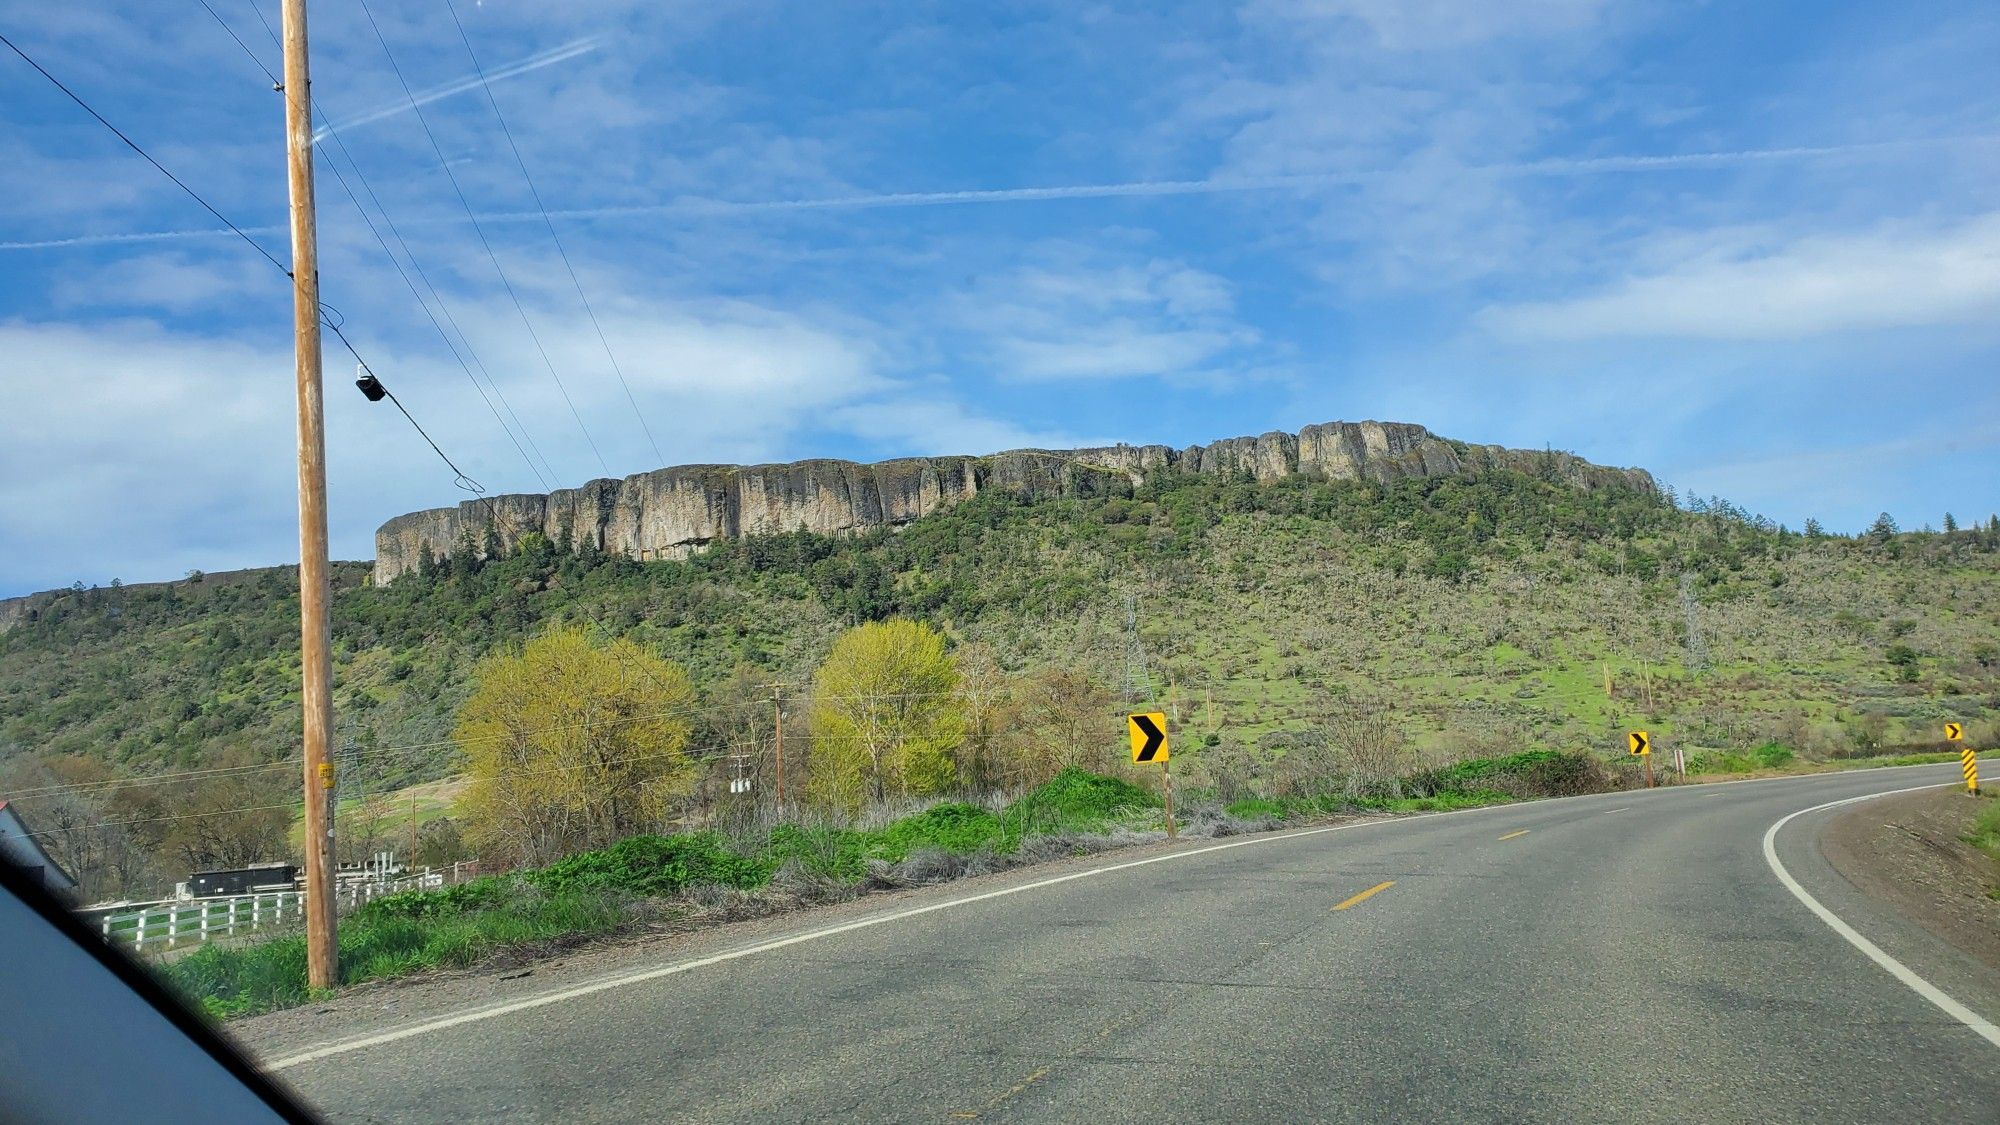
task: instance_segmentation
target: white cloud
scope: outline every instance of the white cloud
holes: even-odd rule
[[[2000,213],[1991,213],[1955,226],[1923,228],[1901,223],[1864,233],[1813,234],[1776,245],[1743,245],[1735,231],[1658,272],[1622,280],[1596,293],[1569,299],[1488,306],[1476,319],[1485,329],[1508,338],[1538,340],[1616,337],[1669,337],[1730,340],[1783,340],[1850,331],[1963,322],[2000,312]]]
[[[985,280],[952,302],[952,320],[983,338],[987,357],[1000,377],[1025,380],[1077,380],[1186,376],[1238,357],[1231,354],[1259,342],[1255,332],[1235,319],[1233,293],[1224,279],[1177,261],[1158,258],[1120,260],[1065,244],[1045,244],[1032,255],[1036,263]]]
[[[1193,158],[1209,160],[1210,179],[1315,178],[1325,183],[1292,194],[1245,197],[1250,206],[1265,205],[1273,252],[1297,254],[1301,268],[1349,296],[1379,296],[1385,287],[1436,291],[1519,270],[1575,236],[1536,205],[1543,178],[1579,174],[1580,166],[1542,162],[1569,113],[1589,97],[1608,42],[1618,33],[1594,3],[1490,4],[1464,2],[1384,3],[1333,1],[1249,3],[1242,11],[1245,43],[1222,46],[1179,84],[1181,108],[1161,135]]]
[[[72,580],[157,579],[185,571],[281,563],[296,556],[292,354],[281,331],[260,340],[192,333],[131,318],[75,325],[0,321],[0,379],[9,399],[0,423],[0,590],[10,594]],[[639,404],[671,463],[754,462],[806,455],[790,444],[801,431],[833,429],[880,441],[899,425],[915,435],[924,417],[840,409],[887,388],[867,326],[771,310],[746,301],[710,301],[663,307],[614,301],[599,310]],[[427,445],[385,404],[369,404],[349,387],[351,365],[328,340],[326,386],[331,529],[336,557],[370,558],[374,527],[396,513],[463,500]],[[423,353],[357,334],[356,343],[448,455],[492,492],[537,490],[535,478],[460,373]],[[486,366],[565,488],[600,474],[564,402],[523,333],[489,304],[461,312],[461,321],[480,341]],[[659,468],[586,320],[532,309],[543,339],[616,476]],[[967,415],[959,417],[955,436],[967,440],[1018,436]]]
[[[0,413],[0,540],[8,544],[0,564],[0,588],[57,583],[79,577],[89,581],[171,577],[192,566],[213,569],[296,559],[296,532],[285,523],[295,497],[291,469],[296,464],[289,410],[292,360],[288,348],[186,337],[142,320],[79,326],[0,322],[0,380],[7,388],[8,408]]]
[[[1111,444],[1105,439],[1084,439],[1065,431],[1032,429],[1001,419],[973,413],[955,400],[927,397],[920,387],[903,388],[897,398],[842,406],[828,413],[828,423],[881,447],[884,456],[930,456],[990,453],[1023,448],[1072,448],[1085,445]]]
[[[1256,12],[1282,18],[1331,23],[1343,29],[1357,24],[1367,29],[1382,48],[1397,51],[1463,47],[1492,40],[1574,31],[1592,25],[1606,6],[1606,0],[1512,0],[1502,3],[1491,0],[1261,0],[1250,7]]]
[[[283,278],[262,259],[250,254],[196,258],[183,254],[163,253],[133,256],[111,264],[62,273],[50,290],[50,299],[58,309],[113,308],[183,312],[258,297],[270,301],[281,316],[289,298]]]

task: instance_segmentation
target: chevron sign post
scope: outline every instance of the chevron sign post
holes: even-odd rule
[[[1946,739],[1958,745],[1962,773],[1968,792],[1976,796],[1979,792],[1977,760],[1975,750],[1962,744],[1963,733],[1962,724],[1955,722],[1945,724]]]
[[[1167,716],[1162,712],[1128,713],[1128,735],[1134,764],[1159,763],[1162,767],[1166,833],[1170,840],[1177,837],[1171,778]]]

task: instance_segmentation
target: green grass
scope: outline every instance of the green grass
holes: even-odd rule
[[[739,854],[714,833],[699,832],[672,836],[643,835],[629,838],[607,848],[583,852],[521,876],[523,881],[553,893],[580,889],[615,890],[637,895],[668,896],[694,885],[717,885],[744,889],[767,884],[776,866],[759,856]]]
[[[1134,818],[1135,814],[1148,814],[1162,803],[1157,796],[1125,780],[1095,774],[1073,767],[1063,770],[1050,780],[1009,805],[1000,816],[1009,839],[1017,843],[1027,835],[1099,831]]]
[[[1225,812],[1232,816],[1247,820],[1264,819],[1285,819],[1291,812],[1289,803],[1278,799],[1255,797],[1238,800],[1225,806]]]
[[[1013,852],[1030,835],[1098,831],[1158,808],[1152,795],[1127,782],[1071,769],[1023,796],[998,814],[975,805],[946,801],[873,830],[779,825],[753,846],[741,847],[712,832],[637,836],[515,875],[486,877],[441,890],[401,892],[369,903],[342,922],[339,935],[340,980],[344,986],[431,969],[469,966],[509,946],[613,930],[631,918],[634,900],[665,898],[694,886],[763,887],[788,860],[815,874],[851,882],[866,876],[868,861],[899,862],[918,850]],[[292,1006],[308,1000],[304,938],[290,936],[235,946],[211,945],[160,969],[168,981],[218,1019]]]
[[[1971,829],[1964,838],[1966,842],[1986,852],[2000,861],[2000,799],[1987,798],[1983,802],[1983,807],[1976,818]]]
[[[1334,795],[1297,798],[1246,798],[1228,804],[1224,811],[1233,816],[1248,820],[1267,819],[1284,821],[1362,811],[1381,811],[1399,813],[1450,811],[1507,803],[1518,798],[1489,788],[1446,791],[1423,796],[1399,797],[1349,797]]]
[[[443,900],[476,905],[454,912],[406,909],[407,895],[374,902],[343,921],[339,933],[340,981],[346,986],[427,969],[469,966],[502,949],[530,942],[606,932],[623,924],[629,916],[621,896],[599,891],[572,891],[548,894],[523,882],[485,881],[482,895],[452,895],[465,887],[430,893],[448,896]],[[305,937],[296,935],[240,946],[208,946],[160,968],[167,981],[216,1018],[227,1018],[296,1005],[308,999]]]
[[[1363,799],[1360,806],[1401,813],[1414,812],[1452,811],[1508,803],[1516,798],[1490,789],[1468,792],[1452,792],[1424,797]]]
[[[1794,750],[1775,742],[1767,742],[1746,753],[1735,753],[1719,750],[1703,750],[1689,756],[1687,762],[1688,772],[1694,774],[1733,773],[1746,773],[1761,770],[1781,770],[1794,765],[1798,760]]]
[[[1850,759],[1827,763],[1834,767],[1844,769],[1875,768],[1954,762],[1959,760],[1958,751],[1921,753]],[[2000,750],[1979,751],[1976,756],[1981,761],[2000,761]]]

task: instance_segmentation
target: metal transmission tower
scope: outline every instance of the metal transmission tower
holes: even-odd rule
[[[1698,603],[1693,590],[1694,574],[1684,572],[1680,578],[1679,589],[1685,622],[1684,661],[1691,677],[1697,677],[1708,668],[1709,659],[1707,646],[1700,629]]]
[[[1152,697],[1152,686],[1143,647],[1137,627],[1136,595],[1128,594],[1126,600],[1126,692],[1133,702],[1149,701]]]

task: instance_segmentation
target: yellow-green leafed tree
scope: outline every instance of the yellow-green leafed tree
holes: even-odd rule
[[[491,656],[478,667],[475,690],[460,711],[455,736],[465,754],[470,782],[459,808],[469,838],[485,860],[538,864],[657,827],[676,799],[691,791],[697,771],[686,755],[696,697],[684,670],[623,639],[597,645],[580,629],[558,627],[527,643],[519,653]]]
[[[951,754],[966,734],[962,704],[955,694],[960,678],[953,657],[946,652],[942,636],[928,625],[904,619],[859,625],[840,636],[815,674],[811,719],[810,793],[818,803],[853,810],[865,799],[936,794],[948,788],[955,779]]]

